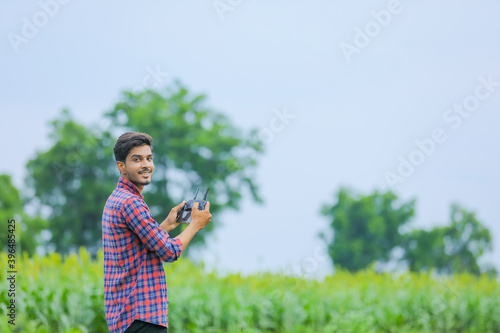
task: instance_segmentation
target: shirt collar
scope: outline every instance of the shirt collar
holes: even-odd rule
[[[139,196],[142,200],[143,196],[138,189],[135,184],[121,176],[120,175],[117,187],[120,188],[122,188],[138,196]]]

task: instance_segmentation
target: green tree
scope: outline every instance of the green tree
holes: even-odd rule
[[[410,270],[414,271],[429,270],[435,269],[438,273],[447,274],[467,272],[479,275],[481,270],[478,260],[484,253],[492,249],[492,238],[489,230],[478,221],[474,213],[467,210],[457,204],[452,204],[450,217],[451,223],[447,226],[443,226],[435,227],[429,231],[423,230],[415,230],[405,236],[405,240],[403,244],[404,252],[403,260],[407,262]],[[493,270],[489,270],[494,274]]]
[[[333,232],[333,240],[328,246],[328,252],[334,264],[352,271],[363,269],[375,262],[386,262],[390,260],[390,252],[401,243],[402,237],[399,230],[403,226],[408,223],[414,215],[415,199],[408,202],[401,202],[393,192],[381,193],[377,191],[368,196],[356,195],[344,188],[339,189],[335,205],[323,205],[322,214],[330,219],[330,225]],[[326,236],[322,236],[326,241]]]
[[[27,165],[27,186],[33,190],[32,202],[44,208],[48,208],[50,224],[48,228],[52,235],[50,242],[52,249],[64,253],[72,250],[76,250],[81,246],[87,246],[91,252],[95,253],[101,246],[102,231],[100,222],[105,201],[116,184],[116,179],[110,175],[112,166],[109,160],[112,155],[111,139],[109,133],[85,127],[74,120],[68,110],[63,110],[60,117],[52,122],[50,138],[53,146],[45,152],[37,152],[35,158],[29,161]]]
[[[191,199],[197,186],[201,187],[200,194],[206,186],[210,187],[209,198],[213,220],[201,233],[202,237],[195,237],[191,244],[203,243],[205,234],[209,233],[220,224],[220,212],[225,208],[237,209],[245,189],[249,190],[253,199],[258,202],[262,201],[258,193],[253,174],[257,161],[257,156],[264,149],[257,135],[257,130],[253,129],[247,134],[237,127],[224,115],[209,108],[205,104],[206,97],[202,95],[192,95],[178,82],[162,91],[147,90],[139,93],[125,92],[113,110],[106,115],[118,132],[131,131],[146,132],[153,137],[155,169],[152,183],[145,191],[144,195],[153,215],[163,219],[172,207],[186,199]],[[182,229],[178,228],[171,232],[172,237],[176,236]]]
[[[261,202],[253,176],[258,154],[263,151],[254,129],[247,134],[232,124],[227,117],[205,106],[205,95],[190,95],[184,86],[177,84],[162,91],[124,92],[120,100],[102,120],[107,120],[108,126],[84,126],[76,122],[67,111],[63,111],[61,117],[52,123],[52,147],[44,152],[39,152],[28,164],[28,185],[34,189],[34,199],[50,210],[50,229],[53,243],[57,251],[64,252],[86,245],[93,254],[101,245],[101,221],[102,211],[106,200],[116,185],[119,176],[112,150],[117,137],[126,131],[141,131],[153,136],[155,170],[152,183],[144,189],[144,197],[154,217],[159,221],[167,216],[171,208],[184,200],[192,197],[197,186],[210,186],[209,199],[213,216],[212,223],[193,239],[192,244],[201,244],[214,227],[220,224],[219,214],[226,208],[237,209],[245,190],[249,191],[256,201]],[[171,236],[175,237],[181,228],[171,231]]]
[[[38,215],[32,216],[24,212],[24,203],[18,189],[12,183],[11,177],[3,173],[0,177],[0,221],[2,221],[2,226],[0,232],[0,239],[7,240],[8,227],[7,226],[9,220],[13,220],[16,222],[9,225],[14,225],[14,232],[17,250],[31,254],[35,253],[38,245],[43,245],[41,238],[41,232],[47,225],[47,221],[42,218]],[[6,251],[7,245],[7,241],[2,249]]]

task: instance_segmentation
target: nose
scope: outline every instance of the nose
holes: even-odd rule
[[[151,160],[150,162],[148,159],[144,159],[142,164],[142,168],[145,168],[152,169],[153,165],[153,161]]]

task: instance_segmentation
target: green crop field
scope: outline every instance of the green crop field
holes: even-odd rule
[[[459,332],[500,332],[500,291],[498,281],[485,276],[478,278],[468,275],[458,275],[446,278],[433,277],[429,274],[378,274],[372,271],[366,271],[355,274],[340,271],[320,282],[275,274],[259,274],[250,276],[230,275],[221,277],[214,273],[206,273],[202,267],[196,266],[187,260],[181,259],[175,263],[166,265],[169,294],[169,331],[176,332]],[[83,248],[78,255],[71,255],[64,258],[57,254],[43,256],[16,258],[16,313],[15,326],[8,324],[9,285],[6,266],[7,256],[4,252],[0,254],[2,265],[0,291],[0,332],[107,332],[104,314],[102,253],[93,261]]]

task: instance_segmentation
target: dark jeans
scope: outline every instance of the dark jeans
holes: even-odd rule
[[[163,326],[150,323],[138,320],[134,320],[134,321],[125,332],[126,333],[167,333],[167,328]]]

